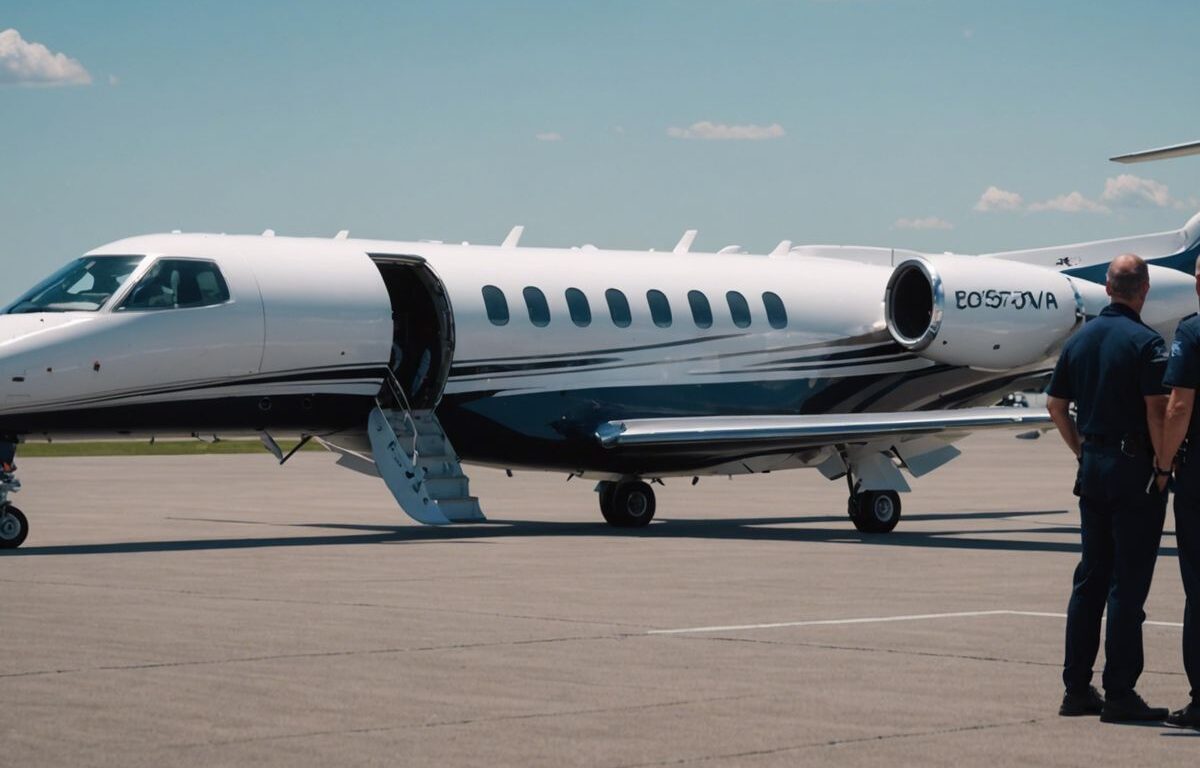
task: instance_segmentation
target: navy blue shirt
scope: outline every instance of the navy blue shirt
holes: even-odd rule
[[[1200,389],[1200,315],[1193,314],[1181,321],[1176,330],[1172,344],[1164,382],[1165,386],[1194,389]],[[1192,414],[1188,432],[1189,436],[1200,435],[1200,409],[1194,408]]]
[[[1108,306],[1069,340],[1062,350],[1047,390],[1047,395],[1075,401],[1078,431],[1085,436],[1109,436],[1140,435],[1148,433],[1144,396],[1166,395],[1170,390],[1162,384],[1167,362],[1167,353],[1163,339],[1157,332],[1142,323],[1137,313],[1130,307],[1115,303]]]

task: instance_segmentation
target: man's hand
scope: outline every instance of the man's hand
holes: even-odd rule
[[[1060,435],[1078,460],[1081,456],[1081,442],[1074,422],[1071,418],[1069,412],[1070,400],[1048,396],[1047,401],[1047,409]]]

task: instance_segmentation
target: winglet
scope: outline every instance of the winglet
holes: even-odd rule
[[[518,225],[513,227],[502,243],[500,247],[507,249],[516,248],[523,233],[524,227],[523,225]]]
[[[344,229],[338,231],[334,237],[335,240],[346,240],[349,235],[349,230]]]
[[[697,235],[697,230],[693,229],[688,229],[682,236],[672,251],[677,254],[681,254],[688,253]]]
[[[768,255],[773,258],[781,257],[788,254],[793,243],[789,240],[782,240]]]
[[[275,230],[267,228],[263,231],[261,236],[266,237],[275,237]]]

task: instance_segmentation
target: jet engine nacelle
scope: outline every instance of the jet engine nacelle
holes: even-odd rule
[[[1062,273],[1037,266],[991,258],[948,255],[913,257],[897,265],[888,281],[885,297],[885,315],[888,329],[896,342],[921,356],[942,363],[985,370],[1005,370],[1032,364],[1052,356],[1057,349],[1085,319],[1084,301],[1070,279]]]

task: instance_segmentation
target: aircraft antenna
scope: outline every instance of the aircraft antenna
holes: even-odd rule
[[[517,247],[520,239],[523,235],[524,227],[523,225],[517,225],[512,228],[500,246],[501,248],[510,249]]]
[[[674,254],[683,254],[688,253],[697,235],[698,230],[690,229],[685,231],[673,250]]]

